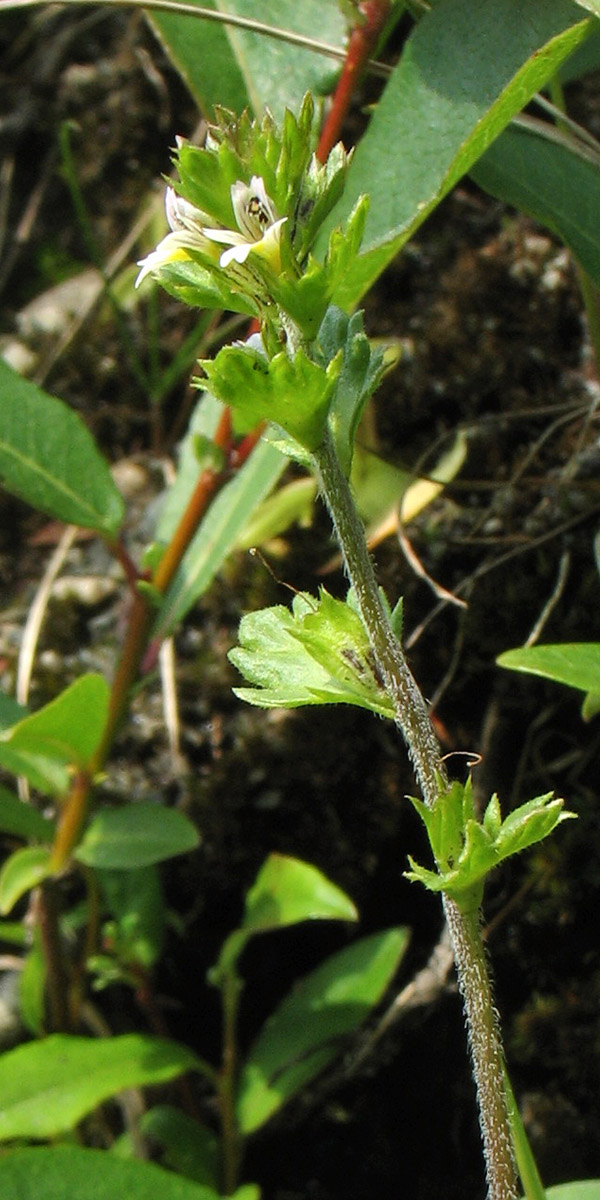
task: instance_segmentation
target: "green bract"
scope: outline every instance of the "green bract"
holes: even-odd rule
[[[563,800],[555,798],[549,793],[523,804],[502,821],[498,796],[493,794],[480,823],[476,816],[471,778],[465,784],[455,781],[447,788],[441,788],[435,805],[430,809],[420,800],[410,796],[411,802],[423,820],[438,868],[437,872],[426,869],[409,857],[411,870],[405,873],[408,879],[421,881],[431,891],[443,891],[454,899],[464,910],[477,909],[481,902],[485,877],[501,861],[542,840],[561,822],[576,815],[563,810]]]
[[[257,706],[292,708],[311,704],[348,703],[369,709],[379,715],[394,718],[393,704],[381,685],[368,638],[360,617],[350,603],[336,600],[321,588],[318,599],[300,593],[293,599],[292,611],[282,605],[249,614],[242,619],[239,631],[240,645],[230,652],[229,658],[254,687],[234,689],[236,695]]]

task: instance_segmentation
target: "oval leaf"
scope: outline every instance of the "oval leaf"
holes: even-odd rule
[[[255,1130],[324,1068],[339,1053],[339,1041],[358,1027],[382,996],[395,972],[407,944],[408,934],[405,929],[393,929],[363,939],[333,956],[293,988],[273,1015],[266,1023],[251,1050],[240,1079],[237,1106],[238,1119],[243,1133],[248,1134]]]
[[[108,465],[79,416],[64,404],[22,378],[0,359],[0,479],[6,490],[25,500],[34,507],[65,522],[91,528],[113,537],[122,523],[124,512],[123,499],[112,479]]]
[[[104,1101],[125,1088],[162,1083],[198,1066],[198,1061],[191,1051],[177,1043],[142,1035],[126,1035],[103,1039],[97,1039],[56,1034],[39,1041],[20,1046],[0,1056],[0,1140],[19,1138],[50,1138],[72,1130],[81,1119]]]
[[[51,1148],[31,1148],[14,1150],[0,1159],[0,1190],[3,1200],[113,1200],[117,1197],[125,1197],[129,1200],[149,1200],[157,1197],[161,1200],[218,1200],[218,1194],[212,1188],[199,1185],[152,1164],[140,1161],[128,1161],[104,1151],[73,1146],[59,1146]]]
[[[350,898],[315,867],[300,860],[272,853],[267,859],[247,895],[242,929],[253,933],[278,928],[312,919],[357,920],[358,916],[356,909]]]
[[[89,765],[102,735],[108,710],[109,689],[106,680],[97,673],[80,677],[53,701],[0,735],[0,763],[13,773],[24,775],[30,783],[41,791],[59,795],[67,790],[69,783],[69,767],[75,766],[84,769]]]
[[[100,868],[132,869],[148,866],[193,849],[199,844],[199,834],[190,821],[179,812],[151,802],[140,802],[121,808],[107,808],[101,811],[92,819],[74,856],[87,865]]]
[[[4,864],[0,873],[0,913],[4,915],[9,912],[20,897],[32,888],[40,884],[50,873],[50,850],[46,847],[27,847],[17,851],[8,858]]]
[[[540,676],[576,688],[585,692],[600,693],[600,643],[566,643],[522,647],[507,651],[500,655],[496,661],[502,667]]]

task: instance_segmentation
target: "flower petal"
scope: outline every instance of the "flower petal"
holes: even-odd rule
[[[245,263],[251,251],[256,248],[256,243],[251,242],[245,241],[235,245],[223,252],[220,257],[219,263],[222,268],[227,268],[233,261],[241,265]]]

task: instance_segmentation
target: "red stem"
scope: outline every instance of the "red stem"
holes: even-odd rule
[[[361,73],[375,49],[378,40],[390,12],[390,0],[361,0],[358,6],[359,18],[350,36],[346,57],[330,109],[322,130],[317,150],[317,156],[320,162],[325,162],[331,149],[340,139],[342,127]]]

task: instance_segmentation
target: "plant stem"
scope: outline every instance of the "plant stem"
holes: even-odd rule
[[[411,672],[401,647],[391,627],[375,577],[365,538],[364,529],[353,501],[348,483],[342,471],[331,437],[328,433],[315,456],[321,490],[329,509],[350,581],[355,590],[360,613],[369,636],[383,685],[394,702],[396,723],[402,732],[425,801],[430,808],[435,804],[441,785],[446,782],[446,774],[439,747],[424,700]]]
[[[390,0],[361,0],[358,19],[350,35],[347,51],[341,74],[333,97],[331,107],[320,136],[317,152],[318,161],[325,162],[331,149],[340,138],[343,122],[347,114],[354,92],[363,69],[369,60],[390,13]]]
[[[433,807],[447,778],[438,743],[421,693],[410,671],[400,644],[393,631],[377,585],[362,526],[329,432],[321,446],[314,455],[321,492],[329,509],[350,581],[355,591],[360,613],[368,634],[382,684],[393,699],[396,723],[402,732],[426,805]],[[444,897],[444,905],[465,1012],[473,1071],[477,1092],[487,1176],[489,1200],[517,1200],[517,1182],[512,1150],[511,1131],[503,1075],[503,1052],[479,922],[479,912],[464,912],[449,897]]]
[[[71,789],[64,802],[52,851],[51,864],[54,872],[62,869],[80,838],[87,815],[94,777],[103,769],[115,737],[129,706],[131,690],[138,677],[157,613],[150,598],[140,590],[134,591],[124,643],[111,691],[107,719],[100,743],[86,771],[79,771],[74,778]],[[155,591],[164,595],[213,497],[228,477],[228,470],[217,471],[210,468],[201,472],[193,493],[170,543],[149,582]],[[227,466],[234,461],[233,470],[243,465],[254,444],[251,439],[245,439],[243,447],[234,448],[231,443],[231,422],[229,410],[224,410],[213,443],[223,451]]]

